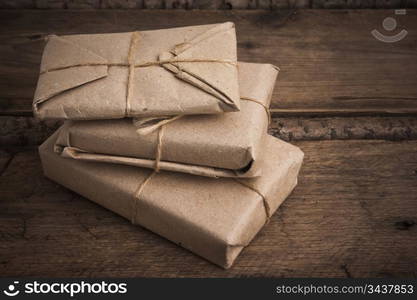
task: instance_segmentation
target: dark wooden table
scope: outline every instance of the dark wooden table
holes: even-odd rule
[[[2,10],[0,14],[0,276],[49,276],[72,277],[78,276],[235,277],[259,276],[282,277],[385,277],[390,276],[417,277],[417,10],[407,10],[406,16],[395,16],[399,27],[409,30],[406,38],[396,43],[383,43],[370,36],[371,29],[382,30],[382,19],[393,14],[392,10],[340,10],[224,11],[38,10]],[[237,23],[239,59],[243,61],[274,63],[281,68],[272,103],[273,121],[269,133],[298,145],[306,154],[298,186],[268,224],[242,253],[231,270],[223,270],[160,237],[125,220],[43,177],[36,146],[58,127],[59,122],[40,122],[32,118],[31,106],[45,34],[117,32],[220,22],[227,20]]]

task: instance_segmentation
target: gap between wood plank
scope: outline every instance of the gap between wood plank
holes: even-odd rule
[[[332,140],[372,139],[395,140],[417,140],[417,119],[413,115],[408,117],[356,117],[352,118],[332,117],[319,117],[311,118],[293,117],[274,117],[269,128],[269,133],[286,141]],[[40,121],[32,117],[28,117],[0,116],[0,146],[22,146],[39,145],[61,125],[63,121]]]

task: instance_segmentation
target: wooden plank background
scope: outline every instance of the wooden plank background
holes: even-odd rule
[[[361,10],[357,11],[337,10],[265,11],[196,11],[90,10],[31,10],[0,10],[0,113],[4,115],[30,115],[32,98],[36,84],[44,37],[50,33],[63,34],[112,32],[118,32],[231,21],[236,22],[238,37],[238,54],[241,61],[273,63],[282,69],[273,96],[272,112],[280,116],[317,115],[332,116],[336,115],[381,114],[417,114],[417,53],[416,49],[417,33],[413,28],[417,28],[417,11],[408,9],[406,17],[397,15],[399,26],[410,31],[404,40],[392,44],[382,43],[370,35],[372,29],[381,29],[381,23],[385,16],[392,15],[392,11]]]
[[[364,141],[296,142],[306,154],[298,185],[293,193],[273,216],[271,221],[242,253],[231,270],[224,270],[200,258],[170,242],[138,226],[132,226],[130,222],[43,177],[37,151],[31,150],[3,153],[4,162],[9,166],[0,176],[0,276],[44,276],[75,277],[80,276],[121,277],[125,276],[190,277],[213,277],[258,276],[277,277],[417,277],[417,215],[416,204],[417,184],[417,141],[402,142]]]
[[[61,9],[159,9],[272,9],[305,8],[405,8],[416,7],[416,0],[0,0],[0,8]]]
[[[66,10],[0,10],[0,276],[119,277],[147,276],[166,277],[417,277],[417,117],[417,47],[417,10],[407,10],[407,17],[395,16],[400,27],[409,31],[408,36],[398,43],[387,44],[376,41],[369,33],[374,27],[382,32],[381,23],[384,18],[393,15],[393,10],[328,10],[231,11]],[[237,24],[239,58],[245,61],[274,63],[282,68],[273,97],[274,118],[269,133],[300,146],[306,154],[298,186],[268,224],[244,251],[230,270],[225,271],[156,235],[129,222],[43,177],[37,151],[33,146],[43,142],[61,123],[56,121],[40,122],[31,116],[31,103],[37,79],[44,38],[49,33],[61,34],[128,31],[219,22],[231,20]]]
[[[390,117],[329,117],[317,118],[277,117],[273,118],[269,128],[269,134],[288,142],[308,140],[308,141],[331,140],[373,139],[398,141],[405,140],[417,140],[417,118],[413,116],[399,117],[394,118]],[[63,122],[51,120],[51,121],[43,122],[31,117],[0,116],[0,147],[25,146],[38,146],[60,126]]]
[[[0,8],[63,9],[110,9],[114,8],[137,9],[232,9],[272,9],[295,8],[395,8],[416,7],[416,0],[0,0]]]

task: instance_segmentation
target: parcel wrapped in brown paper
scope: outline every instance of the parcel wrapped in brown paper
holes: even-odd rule
[[[110,119],[139,116],[153,116],[187,114],[210,114],[239,110],[239,98],[236,53],[236,37],[234,23],[227,23],[147,31],[140,31],[125,33],[71,35],[63,36],[49,36],[43,53],[38,83],[33,102],[34,113],[41,119]]]
[[[248,245],[253,238],[294,188],[297,182],[297,177],[303,158],[303,152],[296,147],[270,136],[266,136],[263,151],[264,158],[263,176],[251,179],[213,178],[163,171],[158,173],[152,170],[124,165],[79,161],[62,157],[53,151],[57,132],[39,147],[40,154],[45,175],[51,179],[118,214],[184,247],[214,263],[226,268],[230,267],[243,248]]]
[[[159,169],[215,177],[253,177],[261,175],[260,153],[263,139],[267,130],[269,114],[267,110],[278,72],[274,66],[268,64],[238,63],[240,92],[242,96],[241,105],[241,111],[227,114],[186,116],[164,125],[153,132],[146,134],[138,134],[135,127],[130,119],[114,120],[72,121],[65,123],[57,140],[56,151],[64,156],[82,160],[101,161],[151,168],[155,168],[155,164],[157,159]],[[164,135],[160,135],[162,129]]]

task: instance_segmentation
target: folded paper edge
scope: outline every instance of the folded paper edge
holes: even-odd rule
[[[233,99],[223,92],[222,93],[221,88],[213,86],[196,74],[191,72],[185,68],[181,68],[178,63],[169,63],[161,65],[166,69],[174,73],[176,77],[190,84],[211,95],[221,101],[221,105],[225,111],[240,111],[240,98]],[[235,24],[232,22],[224,22],[226,23],[215,24],[215,26],[196,36],[189,41],[181,44],[175,45],[173,49],[169,52],[163,53],[160,54],[160,59],[164,60],[169,57],[170,58],[178,56],[185,52],[189,49],[194,47],[203,41],[225,31],[231,30],[235,30]],[[237,66],[237,60],[233,62],[235,69]]]
[[[35,115],[40,117],[39,110],[39,105],[51,99],[60,94],[87,84],[106,77],[108,76],[108,66],[104,65],[109,62],[103,57],[96,53],[92,51],[55,34],[51,34],[45,38],[46,44],[43,50],[42,58],[40,66],[39,78],[38,79],[33,101],[32,106]],[[46,60],[48,59],[45,55],[47,47],[53,40],[59,41],[61,43],[67,44],[76,49],[83,52],[88,53],[88,55],[93,57],[100,63],[83,64],[67,66],[50,71],[43,66],[47,63]],[[78,82],[68,87],[55,92],[48,95],[38,96],[39,92],[41,83],[43,78],[48,74],[53,74],[53,72],[58,72],[74,68],[82,68],[84,67],[94,68],[97,71],[89,78]]]
[[[108,67],[104,66],[98,66],[93,68],[97,71],[95,75],[90,77],[91,78],[82,81],[69,87],[56,92],[46,96],[38,96],[39,90],[37,85],[35,92],[34,98],[32,106],[35,116],[41,117],[39,110],[39,105],[40,105],[48,101],[61,94],[80,87],[93,82],[99,80],[108,76]],[[44,76],[47,74],[41,74],[38,80],[38,86],[42,78]],[[87,67],[89,66],[84,66]]]
[[[174,76],[183,81],[215,97],[219,101],[219,105],[223,108],[224,111],[240,111],[240,104],[224,93],[222,92],[220,88],[213,86],[201,77],[185,69],[185,68],[181,69],[177,63],[168,63],[162,65],[165,69],[174,73]]]
[[[101,79],[109,75],[99,77],[95,75],[95,78],[59,91],[48,96],[40,98],[36,96],[39,88],[39,84],[41,80],[41,76],[49,70],[44,69],[45,50],[51,40],[56,39],[62,42],[70,45],[97,57],[99,59],[104,61],[101,63],[109,63],[106,59],[94,52],[75,43],[68,41],[63,37],[52,34],[45,38],[47,43],[43,52],[40,68],[40,73],[36,90],[32,106],[35,116],[42,119],[42,115],[39,111],[39,105],[69,90],[81,87],[82,86],[93,81]],[[232,99],[225,94],[210,85],[194,74],[189,74],[186,70],[182,70],[173,64],[168,64],[180,71],[174,72],[176,77],[185,82],[199,89],[208,93],[218,100],[220,100],[219,105],[223,111],[240,111],[240,98]],[[217,25],[192,39],[197,39],[201,36],[205,36],[209,32],[215,29],[219,28],[223,29],[214,32],[215,35],[225,29],[228,30],[236,28],[233,22],[226,22],[214,24],[212,25]],[[64,68],[72,68],[84,66],[85,65],[76,65],[72,66],[67,66]],[[175,52],[180,50],[174,49],[179,45],[176,45],[172,51]],[[185,47],[179,54],[186,50]],[[166,63],[161,66],[165,68]],[[172,71],[169,67],[167,70]],[[237,60],[233,63],[237,64]],[[225,96],[228,99],[224,99]]]
[[[156,161],[153,159],[138,158],[104,154],[91,153],[80,148],[58,145],[56,144],[54,148],[55,152],[63,157],[79,160],[86,161],[100,162],[114,164],[118,164],[150,169],[154,169]],[[166,171],[177,172],[200,176],[218,178],[252,178],[261,176],[262,172],[258,167],[254,172],[250,169],[243,171],[218,168],[206,166],[195,165],[166,161],[159,161],[159,169]],[[253,165],[252,162],[249,164]]]
[[[53,35],[48,35],[46,38],[47,43],[44,48],[43,53],[44,54],[46,49],[47,49],[49,43],[55,40],[68,45],[78,50],[86,53],[90,56],[95,57],[93,58],[97,60],[97,63],[105,64],[108,63],[107,59],[98,54],[91,50],[83,47],[64,38],[64,37],[51,34]],[[49,71],[48,69],[44,69],[45,60],[46,58],[42,56],[42,59],[40,67],[40,73],[44,73]],[[70,66],[62,66],[61,68],[73,67],[73,65],[68,65]],[[55,69],[54,67],[51,69]]]
[[[268,225],[266,222],[265,224],[256,230],[253,236],[252,236],[241,245],[237,245],[230,243],[227,244],[226,249],[226,257],[225,262],[226,263],[221,266],[225,269],[228,269],[232,267],[235,261],[239,256],[239,255],[243,250],[245,248],[250,245],[251,242],[264,227]],[[297,176],[298,177],[298,172],[296,177],[293,181],[291,188],[290,188],[288,193],[283,200],[274,211],[270,212],[273,216],[278,209],[285,201],[291,194],[297,185],[298,183]]]
[[[274,202],[270,200],[274,196],[271,190],[266,191],[262,196],[268,204],[272,209],[270,212],[270,217],[272,217],[283,203],[285,202],[292,193],[298,184],[298,178],[302,165],[304,158],[304,153],[301,149],[297,147],[292,145],[294,154],[296,158],[294,162],[288,169],[288,173],[293,169],[294,171],[294,177],[291,181],[291,184],[287,191],[283,196],[281,200],[277,204],[273,206]],[[249,236],[249,238],[241,243],[237,244],[234,244],[230,242],[227,244],[225,264],[221,266],[225,269],[228,269],[232,266],[242,250],[249,245],[255,236],[268,224],[269,220],[268,216],[266,215],[266,221],[263,226],[259,227],[252,236]],[[287,176],[290,174],[285,174]],[[240,182],[239,180],[236,181]]]

